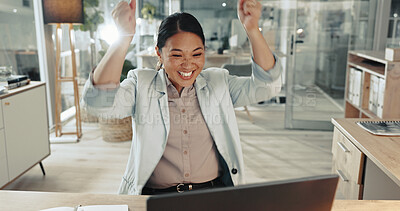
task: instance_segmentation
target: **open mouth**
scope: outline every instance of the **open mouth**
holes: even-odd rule
[[[188,72],[184,72],[178,71],[179,74],[181,78],[187,80],[192,78],[194,71]]]

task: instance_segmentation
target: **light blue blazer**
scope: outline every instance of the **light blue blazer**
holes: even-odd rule
[[[126,80],[122,81],[119,87],[107,89],[93,86],[91,77],[86,83],[83,93],[82,103],[90,113],[109,118],[116,118],[133,117],[133,137],[130,154],[126,169],[120,186],[119,193],[124,194],[139,195],[163,154],[170,129],[170,122],[165,70],[158,71],[147,69],[136,69],[130,71]],[[224,169],[223,178],[225,184],[230,185],[245,184],[244,167],[242,151],[234,108],[267,100],[279,93],[281,89],[281,66],[279,60],[275,56],[276,64],[270,71],[265,71],[253,61],[251,77],[230,76],[228,70],[219,68],[208,68],[199,74],[194,84],[202,113],[218,150],[222,167]]]

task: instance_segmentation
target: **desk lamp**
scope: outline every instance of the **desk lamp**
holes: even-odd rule
[[[43,0],[43,6],[44,24],[56,24],[56,59],[55,82],[55,134],[57,138],[63,135],[77,135],[76,140],[77,142],[82,135],[79,100],[78,85],[76,67],[75,44],[75,38],[73,24],[80,24],[84,23],[83,6],[83,0]],[[74,101],[76,113],[75,112],[76,122],[76,132],[62,132],[61,113],[61,82],[72,82],[74,91]],[[62,31],[61,24],[69,24],[69,38],[72,63],[72,77],[66,77],[61,75],[61,67],[60,63],[61,55],[61,49]]]

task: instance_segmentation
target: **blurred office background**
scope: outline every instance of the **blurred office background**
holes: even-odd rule
[[[400,0],[261,0],[263,7],[259,27],[270,47],[281,61],[284,73],[282,79],[284,88],[278,97],[249,107],[251,120],[240,107],[236,112],[249,182],[269,181],[330,173],[332,166],[332,130],[331,118],[344,117],[344,95],[347,52],[351,50],[369,50],[382,51],[387,47],[400,47]],[[205,66],[244,65],[249,63],[251,58],[249,42],[236,14],[237,0],[137,0],[137,30],[125,62],[125,68],[154,68],[157,60],[154,51],[157,29],[162,19],[174,12],[183,11],[191,13],[197,17],[204,29],[207,50]],[[49,174],[44,179],[37,166],[6,188],[11,190],[116,193],[129,153],[130,142],[114,143],[105,142],[98,124],[83,124],[84,135],[79,144],[51,144],[52,154],[44,163]],[[15,74],[26,74],[33,80],[46,81],[49,113],[49,125],[53,127],[55,50],[55,26],[43,24],[41,0],[0,0],[0,70],[10,70]],[[81,89],[91,72],[109,46],[118,36],[110,13],[120,0],[85,0],[86,24],[75,28],[76,49],[79,83]],[[66,129],[75,123],[66,120],[74,119],[73,84],[62,83],[62,120],[66,121]],[[62,37],[61,68],[63,75],[72,75],[71,53],[66,29]]]
[[[259,26],[270,47],[282,62],[284,70],[283,81],[285,86],[280,96],[266,103],[276,103],[285,104],[285,128],[331,130],[330,117],[343,117],[343,104],[347,55],[348,50],[382,50],[386,47],[400,47],[400,0],[341,0],[337,1],[323,0],[282,0],[272,1],[261,0],[263,7]],[[205,67],[216,66],[220,67],[225,64],[245,64],[250,62],[250,46],[236,13],[237,0],[204,0],[200,1],[184,0],[137,0],[137,32],[131,45],[131,49],[126,58],[130,68],[154,68],[156,61],[154,50],[157,29],[162,19],[174,12],[182,11],[191,13],[198,18],[204,29],[207,51]],[[0,0],[0,67],[12,69],[14,74],[28,74],[32,80],[45,80],[52,86],[54,62],[54,46],[55,26],[44,25],[41,18],[41,0]],[[81,87],[88,77],[89,73],[101,58],[107,48],[117,37],[117,32],[110,14],[119,0],[84,0],[87,13],[93,26],[92,30],[76,27],[76,47],[78,70]],[[63,74],[67,75],[71,73],[69,44],[67,34],[63,34],[62,53],[61,61]],[[63,111],[69,111],[74,106],[72,84],[63,84]],[[51,100],[54,94],[50,88],[47,95]],[[53,99],[48,102],[52,109]]]

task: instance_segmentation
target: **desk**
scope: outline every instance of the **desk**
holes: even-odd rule
[[[39,192],[13,191],[0,191],[0,210],[5,211],[23,210],[26,211],[43,209],[62,206],[73,207],[80,204],[83,205],[110,205],[127,204],[130,211],[142,211],[146,210],[146,200],[149,196],[134,196],[122,195],[100,194],[74,193],[61,193]],[[356,210],[365,211],[370,210],[389,211],[398,209],[400,206],[400,201],[373,201],[341,200],[335,200],[333,207],[333,211]]]
[[[400,137],[388,136],[379,136],[373,135],[364,130],[355,123],[358,121],[367,120],[365,119],[331,119],[335,127],[334,131],[332,148],[333,156],[333,171],[341,176],[341,180],[339,183],[338,191],[347,199],[365,199],[369,200],[384,199],[400,199]]]

